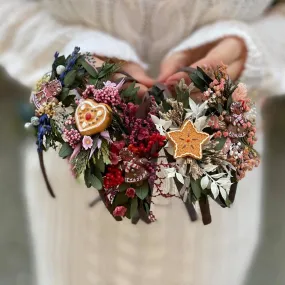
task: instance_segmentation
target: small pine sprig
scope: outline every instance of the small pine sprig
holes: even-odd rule
[[[98,152],[98,158],[99,160],[102,156],[103,161],[106,165],[111,164],[111,162],[109,158],[109,149],[108,142],[105,140],[103,140],[101,146],[101,147]]]
[[[74,167],[73,169],[75,173],[76,177],[80,176],[85,170],[87,166],[89,156],[89,152],[87,151],[82,151],[84,150],[80,151],[78,155],[72,160],[71,159],[71,163]]]

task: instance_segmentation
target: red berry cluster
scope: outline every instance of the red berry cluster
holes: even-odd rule
[[[108,171],[104,178],[104,183],[103,181],[104,187],[105,189],[109,189],[118,186],[124,182],[124,178],[122,175],[122,171],[115,166],[109,166],[108,169]]]
[[[158,151],[164,146],[166,138],[165,136],[162,136],[158,133],[153,133],[149,138],[147,142],[143,143],[142,142],[140,143],[136,146],[132,144],[129,145],[128,149],[134,153],[140,156],[146,156],[158,157]],[[151,153],[152,148],[155,143],[156,145],[156,142],[158,147],[156,152],[152,154]]]

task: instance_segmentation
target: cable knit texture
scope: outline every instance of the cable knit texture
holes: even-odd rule
[[[47,170],[57,196],[56,202],[48,196],[40,171],[36,155],[36,147],[30,145],[23,153],[26,200],[33,239],[37,279],[35,285],[127,285],[132,284],[198,285],[241,285],[257,242],[260,213],[261,192],[260,187],[261,168],[254,170],[240,183],[236,203],[232,209],[222,209],[211,203],[213,223],[205,228],[200,221],[191,223],[181,202],[177,199],[155,201],[154,209],[158,221],[148,226],[141,222],[135,226],[127,220],[120,223],[115,222],[101,203],[90,210],[87,205],[97,194],[95,190],[86,189],[83,184],[72,179],[67,164],[52,152],[45,155]],[[132,61],[152,68],[164,57],[174,52],[191,48],[231,35],[241,37],[246,43],[248,54],[243,79],[251,87],[276,92],[284,92],[285,48],[285,38],[281,36],[284,32],[285,20],[281,15],[273,14],[265,18],[262,13],[272,4],[270,0],[124,0],[48,0],[40,1],[0,0],[0,15],[2,23],[0,27],[0,62],[12,76],[27,85],[33,84],[50,66],[53,54],[56,50],[67,53],[76,45],[81,46],[82,50]]]

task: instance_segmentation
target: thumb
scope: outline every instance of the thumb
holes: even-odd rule
[[[185,66],[189,65],[190,58],[189,56],[189,52],[188,52],[182,51],[184,52],[178,52],[170,56],[163,60],[160,67],[160,73],[157,79],[159,82],[163,82],[172,75],[177,72],[178,69]]]

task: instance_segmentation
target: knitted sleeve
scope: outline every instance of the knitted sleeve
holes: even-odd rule
[[[12,77],[14,77],[23,84],[30,86],[43,74],[48,71],[55,51],[63,53],[71,53],[74,47],[79,45],[82,52],[87,51],[93,52],[99,55],[118,58],[123,60],[135,62],[144,65],[141,61],[132,47],[127,42],[120,40],[102,32],[92,30],[82,26],[77,26],[65,25],[55,20],[44,8],[41,1],[28,1],[10,0],[8,1],[0,0],[0,16],[1,20],[0,31],[0,63]]]

